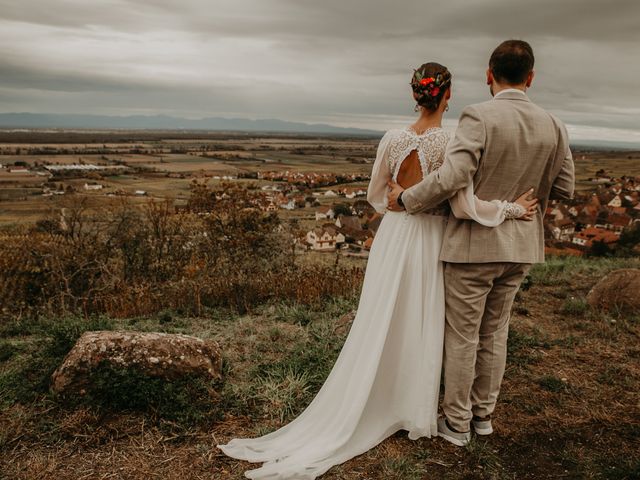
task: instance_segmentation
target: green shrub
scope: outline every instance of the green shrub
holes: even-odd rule
[[[204,316],[209,309],[228,307],[243,315],[266,301],[281,300],[314,306],[330,298],[351,295],[359,292],[363,276],[363,268],[349,268],[336,265],[314,265],[296,261],[293,239],[299,234],[294,225],[284,225],[276,214],[264,212],[259,208],[263,193],[235,185],[222,185],[217,191],[196,183],[193,187],[187,212],[175,212],[170,202],[151,202],[141,207],[123,199],[90,213],[82,200],[65,206],[65,228],[52,231],[26,227],[7,233],[0,245],[0,310],[12,315],[23,315],[80,313],[84,315],[103,313],[115,317],[130,317],[163,313],[158,320],[163,323],[170,322],[169,310],[188,315]],[[60,223],[58,211],[51,220]]]
[[[198,376],[186,375],[174,380],[151,377],[133,367],[127,368],[115,367],[105,360],[90,373],[85,396],[66,399],[69,405],[86,405],[109,411],[140,411],[150,413],[153,417],[174,421],[184,425],[191,425],[202,421],[215,405],[213,383]]]
[[[566,382],[559,378],[551,375],[547,375],[542,377],[538,379],[538,385],[545,390],[556,393],[564,392],[568,391],[568,386]]]
[[[41,319],[37,322],[29,323],[28,328],[31,332],[38,335],[37,339],[26,344],[20,355],[16,355],[8,361],[8,365],[0,373],[0,405],[5,406],[18,402],[23,403],[33,402],[39,395],[47,394],[50,383],[50,377],[80,336],[86,331],[112,329],[111,321],[103,317],[94,317],[87,319],[76,317],[62,317],[64,318]]]
[[[16,347],[15,347],[9,343],[3,342],[4,343],[0,343],[0,363],[5,362],[13,357],[16,352]]]
[[[312,321],[313,315],[308,306],[297,304],[292,305],[282,304],[276,306],[275,313],[275,317],[277,320],[304,326],[308,325]]]
[[[590,309],[588,304],[585,299],[579,298],[569,297],[564,302],[561,309],[561,313],[573,316],[582,316],[588,313]]]
[[[515,328],[512,325],[509,330],[507,348],[508,364],[523,367],[528,364],[536,362],[540,358],[540,354],[533,349],[539,348],[546,349],[550,348],[549,342],[541,338],[539,334],[529,335],[521,333]]]

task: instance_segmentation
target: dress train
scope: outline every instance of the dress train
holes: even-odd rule
[[[334,466],[367,451],[401,428],[407,430],[409,439],[437,436],[437,408],[439,393],[445,306],[442,264],[438,259],[447,220],[445,216],[422,214],[411,215],[390,211],[384,215],[370,253],[356,316],[333,368],[312,402],[290,423],[273,432],[257,438],[237,438],[218,446],[227,456],[252,462],[264,462],[260,468],[246,471],[244,477],[256,480],[313,480]]]

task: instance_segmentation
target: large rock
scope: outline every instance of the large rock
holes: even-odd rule
[[[593,287],[587,296],[587,301],[591,307],[599,310],[612,311],[627,314],[636,314],[640,313],[640,269],[620,269],[612,272],[605,276]]]
[[[153,333],[125,331],[91,331],[83,334],[52,376],[52,389],[57,392],[74,392],[82,394],[89,380],[91,371],[104,361],[115,367],[127,368],[132,367],[149,376],[170,379],[175,379],[187,374],[195,375],[216,380],[222,378],[222,356],[218,345],[213,341],[180,334]]]

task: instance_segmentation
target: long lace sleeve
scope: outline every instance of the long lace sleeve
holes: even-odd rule
[[[506,219],[512,219],[517,218],[525,213],[525,208],[516,203],[497,200],[487,201],[479,199],[474,193],[473,185],[469,185],[450,198],[450,203],[453,213],[457,218],[473,220],[487,227],[495,227],[501,224]]]
[[[387,131],[380,141],[377,150],[376,158],[372,170],[370,182],[367,191],[367,200],[374,208],[378,213],[385,213],[388,205],[387,194],[387,183],[391,178],[391,173],[388,162],[388,149],[392,136],[391,131]]]

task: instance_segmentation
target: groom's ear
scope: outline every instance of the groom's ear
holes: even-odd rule
[[[529,88],[531,86],[535,73],[533,69],[528,75],[527,78],[526,83],[526,87]]]
[[[486,71],[486,83],[487,85],[491,85],[494,83],[494,79],[493,74],[490,68],[489,67]]]

